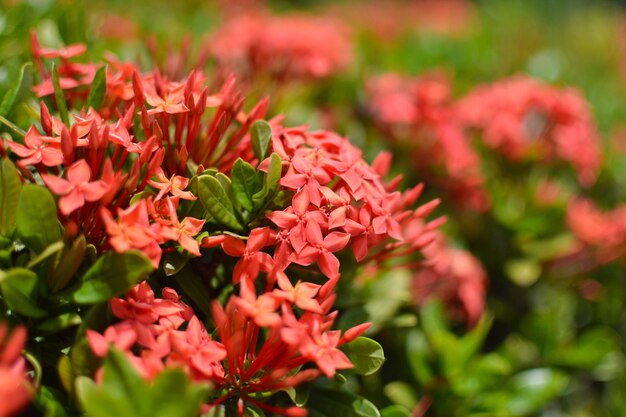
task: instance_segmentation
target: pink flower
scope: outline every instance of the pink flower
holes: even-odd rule
[[[176,197],[187,200],[196,200],[196,197],[189,191],[182,191],[189,185],[189,179],[185,177],[177,175],[173,175],[168,179],[162,169],[156,174],[159,182],[150,180],[149,179],[148,183],[159,190],[159,192],[155,198],[155,201],[159,200],[165,196],[165,194],[170,193]]]
[[[30,402],[33,390],[28,382],[26,378],[26,364],[24,358],[20,355],[26,340],[26,329],[22,327],[16,328],[11,336],[8,335],[8,326],[4,323],[0,323],[0,416],[5,417],[15,415]]]
[[[147,207],[145,200],[141,200],[125,210],[118,209],[118,218],[116,222],[110,212],[106,208],[101,208],[101,215],[109,238],[108,242],[116,251],[121,253],[133,249],[141,250],[147,257],[151,259],[155,268],[158,268],[162,250],[161,252],[157,239],[158,236],[150,225]]]
[[[268,227],[253,229],[245,245],[241,240],[231,236],[226,236],[221,244],[223,249],[228,255],[241,258],[235,266],[233,274],[233,283],[237,284],[244,278],[255,280],[261,270],[269,272],[273,266],[273,262],[270,255],[260,250],[273,243],[276,239]]]
[[[25,146],[9,140],[6,143],[10,150],[22,158],[18,163],[21,167],[42,163],[46,166],[53,167],[63,163],[63,156],[59,144],[55,144],[51,143],[52,138],[41,136],[33,125],[28,131],[24,139]]]
[[[67,173],[67,180],[43,173],[42,178],[47,187],[55,194],[61,196],[59,203],[59,209],[64,215],[68,215],[74,211],[84,206],[85,202],[93,202],[101,199],[108,190],[108,186],[104,181],[100,180],[90,182],[91,176],[91,170],[85,159],[80,159],[68,168]]]
[[[315,328],[312,333],[305,338],[300,349],[303,355],[316,363],[320,370],[328,377],[333,377],[337,369],[348,369],[353,368],[353,365],[345,354],[337,348],[340,340],[340,331],[333,331],[321,332]]]
[[[350,239],[350,234],[338,232],[333,232],[324,237],[319,224],[312,222],[308,222],[306,228],[306,235],[307,245],[298,253],[292,254],[292,261],[297,264],[305,266],[309,265],[316,261],[322,273],[329,278],[335,278],[339,273],[340,262],[333,253],[341,250],[347,245]]]

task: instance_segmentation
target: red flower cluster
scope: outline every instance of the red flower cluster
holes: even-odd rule
[[[449,83],[444,77],[437,75],[424,76],[419,78],[404,77],[396,74],[387,74],[368,81],[367,87],[369,108],[379,129],[383,131],[386,137],[396,141],[399,147],[410,152],[420,178],[426,178],[428,184],[444,189],[452,198],[476,210],[485,210],[489,204],[487,196],[482,187],[484,181],[480,167],[480,159],[471,146],[469,139],[464,133],[452,101]]]
[[[23,144],[8,140],[6,146],[20,158],[18,164],[24,176],[34,182],[36,172],[51,191],[59,197],[60,218],[70,236],[80,232],[99,249],[109,245],[119,253],[133,248],[142,251],[158,266],[162,251],[160,245],[175,241],[192,255],[200,255],[198,244],[193,238],[202,228],[205,221],[189,217],[179,220],[176,213],[180,199],[196,199],[191,193],[185,190],[189,182],[186,176],[189,169],[202,170],[204,165],[210,165],[226,171],[239,156],[249,161],[254,157],[247,134],[250,124],[265,114],[267,100],[262,101],[247,114],[241,112],[243,98],[234,88],[234,79],[229,77],[219,93],[210,95],[201,74],[193,73],[183,82],[169,81],[157,71],[142,76],[134,65],[110,59],[104,103],[97,113],[92,109],[73,116],[74,122],[70,127],[51,115],[45,104],[41,103],[41,134],[34,125],[26,134]],[[86,80],[83,73],[73,70],[74,66],[92,69],[83,72],[96,73],[97,67],[93,64],[75,64],[68,59],[85,51],[77,45],[56,52],[40,48],[33,37],[34,48],[44,81],[33,89],[41,96],[50,95],[54,91],[46,87],[53,80],[39,58],[60,57],[59,74],[63,74],[61,86],[68,103],[83,103],[88,92],[85,87],[92,79]],[[130,205],[131,197],[144,192],[147,198]],[[116,212],[117,221],[111,213]]]
[[[560,160],[570,163],[577,172],[580,183],[585,187],[594,184],[601,161],[599,137],[586,101],[575,89],[558,89],[524,76],[518,76],[484,86],[478,87],[459,103],[459,114],[466,125],[480,131],[485,145],[500,152],[512,160],[535,158],[543,161]]]
[[[216,59],[221,67],[229,71],[234,71],[245,79],[252,77],[258,78],[262,74],[278,81],[308,79],[326,77],[346,68],[352,60],[352,50],[347,27],[331,19],[298,14],[279,16],[271,16],[259,13],[251,15],[241,15],[234,17],[221,26],[209,39],[207,48]]]
[[[487,276],[485,270],[478,260],[467,251],[450,247],[443,239],[438,239],[436,243],[425,248],[426,262],[430,267],[416,273],[413,280],[412,293],[419,305],[433,297],[446,302],[447,307],[455,314],[460,317],[464,317],[469,325],[475,324],[484,313],[487,282]]]
[[[26,338],[26,329],[22,327],[16,328],[11,336],[8,335],[8,326],[4,323],[0,323],[0,417],[8,417],[14,415],[18,412],[30,401],[32,394],[32,389],[26,377],[26,363],[21,354]]]
[[[337,369],[352,368],[352,363],[338,347],[356,338],[368,328],[369,324],[360,325],[344,333],[330,330],[338,312],[330,312],[334,299],[334,280],[323,286],[300,282],[293,286],[285,274],[279,272],[275,277],[277,288],[267,287],[265,292],[257,296],[252,280],[245,278],[241,283],[240,296],[232,295],[224,308],[216,301],[213,305],[213,317],[217,330],[217,340],[213,340],[190,307],[183,303],[177,293],[168,287],[163,290],[163,298],[156,298],[150,286],[144,281],[127,294],[126,299],[111,299],[110,304],[113,314],[121,321],[107,328],[102,334],[87,329],[88,340],[95,354],[103,358],[111,344],[123,351],[143,376],[150,379],[166,367],[183,367],[196,382],[213,382],[219,394],[209,406],[214,406],[234,396],[268,410],[288,415],[300,415],[303,411],[295,407],[280,409],[257,401],[253,395],[263,392],[272,392],[314,379],[322,373],[332,378]],[[307,363],[314,363],[319,369],[311,368],[299,371]],[[269,333],[262,336],[264,329]]]
[[[210,94],[203,75],[196,71],[180,82],[169,80],[157,70],[142,75],[135,66],[109,57],[105,93],[98,110],[84,108],[71,124],[52,116],[45,104],[41,104],[41,131],[32,126],[22,143],[7,141],[8,148],[20,158],[17,163],[26,179],[46,185],[58,198],[59,217],[69,237],[82,233],[100,252],[141,250],[158,269],[163,253],[183,249],[192,256],[213,253],[230,267],[230,259],[217,251],[232,256],[234,293],[223,306],[214,300],[212,316],[218,336],[213,341],[203,324],[173,289],[164,289],[162,298],[156,298],[147,281],[138,285],[123,298],[110,301],[112,314],[120,320],[101,333],[86,332],[95,355],[104,356],[111,343],[126,353],[142,374],[149,379],[166,366],[181,366],[197,381],[211,381],[218,389],[213,405],[235,397],[275,412],[297,415],[301,409],[279,410],[259,401],[255,393],[269,393],[353,366],[339,346],[356,338],[370,326],[366,323],[342,333],[331,328],[338,313],[332,310],[343,258],[354,256],[358,262],[372,261],[378,266],[393,258],[413,265],[415,256],[437,238],[437,228],[445,219],[425,220],[438,204],[436,200],[412,210],[422,190],[421,185],[403,193],[396,190],[402,178],[384,181],[390,165],[390,154],[382,153],[370,166],[360,151],[345,138],[328,131],[311,132],[302,127],[285,128],[278,117],[271,121],[270,158],[258,161],[250,132],[251,123],[265,115],[268,100],[263,100],[246,114],[242,110],[243,97],[235,90],[233,77],[228,79],[218,93]],[[198,198],[190,188],[190,178],[213,172],[228,184],[238,159],[257,175],[279,171],[278,193],[286,197],[237,229],[237,235],[204,220],[205,199],[195,212],[180,207]],[[281,75],[323,76],[340,64],[334,59],[340,37],[329,28],[329,37],[337,36],[337,41],[319,42],[328,26],[316,26],[297,17],[272,20],[260,33],[275,43],[263,59],[279,63],[281,47],[285,47],[284,59],[291,63],[292,53],[306,56],[304,68],[280,68]],[[56,52],[41,50],[33,37],[36,58],[61,58],[58,70],[64,80],[61,89],[67,103],[82,105],[89,94],[85,76],[70,59],[85,49],[77,46]],[[34,88],[42,96],[51,94],[52,75],[39,60],[43,82]],[[290,277],[301,267],[316,263],[321,273],[309,270],[296,280]],[[80,64],[88,73],[99,74],[95,64]],[[332,51],[318,56],[320,44]],[[310,35],[296,35],[301,29]]]

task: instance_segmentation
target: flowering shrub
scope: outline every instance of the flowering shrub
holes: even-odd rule
[[[125,366],[119,352],[143,379],[157,381],[165,369],[180,368],[193,383],[210,383],[211,391],[202,398],[205,412],[223,404],[243,410],[248,406],[288,415],[305,415],[303,408],[276,403],[271,394],[356,366],[342,347],[356,341],[377,353],[381,349],[374,341],[358,337],[370,326],[365,322],[343,331],[332,329],[338,312],[333,310],[336,284],[357,264],[370,263],[381,269],[393,259],[408,259],[434,240],[441,220],[426,221],[436,201],[411,209],[420,195],[421,186],[399,193],[396,181],[387,182],[388,154],[368,165],[359,149],[336,133],[284,127],[280,117],[264,122],[267,100],[263,100],[246,113],[234,78],[229,78],[218,92],[210,92],[204,75],[197,70],[181,81],[170,81],[157,70],[144,75],[132,64],[109,58],[109,66],[73,61],[86,50],[80,44],[57,50],[43,49],[33,36],[34,55],[41,80],[32,90],[42,99],[53,98],[54,112],[41,100],[39,122],[5,142],[6,153],[17,166],[4,159],[5,195],[13,193],[20,197],[6,202],[5,237],[14,236],[27,246],[21,252],[37,255],[45,269],[31,269],[26,261],[8,262],[12,273],[25,275],[42,291],[20,295],[30,301],[27,308],[5,290],[7,305],[25,318],[41,320],[61,313],[49,332],[67,332],[82,321],[69,355],[71,373],[84,374],[96,368],[78,369],[71,356],[80,348],[84,355],[108,359],[96,375],[101,388],[82,382],[76,393],[87,411],[117,388],[108,383],[109,366]],[[113,318],[107,326],[86,324],[87,306],[103,309],[108,304]],[[21,291],[18,277],[2,281]],[[119,353],[109,358],[110,345]],[[158,299],[152,287],[159,289],[163,297]],[[85,336],[92,353],[85,351]]]

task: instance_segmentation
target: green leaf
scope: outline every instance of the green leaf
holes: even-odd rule
[[[189,257],[185,255],[175,251],[164,254],[166,255],[163,258],[163,268],[166,276],[171,276],[176,274],[189,262]]]
[[[59,332],[71,327],[80,325],[82,321],[80,314],[70,312],[62,314],[56,317],[50,318],[43,321],[37,326],[38,331],[47,334],[51,334]]]
[[[58,71],[56,64],[53,63],[52,68],[52,80],[54,91],[54,95],[57,106],[61,120],[66,126],[69,126],[69,116],[68,111],[67,104],[65,100],[64,93],[60,86],[60,83]]]
[[[537,368],[524,371],[514,376],[505,386],[505,391],[509,395],[503,395],[503,392],[496,390],[489,393],[484,393],[485,401],[482,405],[489,407],[486,409],[499,409],[503,411],[507,411],[511,416],[525,416],[533,414],[564,391],[568,384],[568,376],[562,372],[548,368]]]
[[[354,365],[353,371],[361,375],[369,375],[375,372],[381,367],[385,360],[383,349],[379,343],[367,337],[358,337],[358,338],[342,346],[341,349],[349,358]]]
[[[42,252],[48,246],[62,239],[61,227],[57,218],[57,211],[53,196],[46,188],[36,185],[28,184],[23,187],[20,196],[16,221],[17,233],[20,239],[31,249],[38,253]]]
[[[311,392],[309,400],[307,404],[310,410],[316,411],[319,416],[334,417],[338,416],[345,417],[380,417],[380,412],[371,402],[364,398],[345,391],[340,391],[323,388],[316,388]]]
[[[4,96],[0,105],[0,116],[8,116],[22,87],[26,71],[32,64],[29,62],[22,65],[19,76],[15,82],[9,90]]]
[[[272,135],[272,130],[270,125],[264,120],[256,120],[252,125],[250,129],[251,139],[253,148],[255,155],[259,161],[264,160],[268,152],[271,141]]]
[[[408,409],[414,409],[418,403],[418,399],[414,390],[410,385],[404,382],[399,381],[395,381],[386,385],[383,389],[384,394],[394,403],[399,405]],[[385,410],[381,410],[381,413]]]
[[[215,178],[209,175],[203,175],[198,178],[198,196],[201,202],[204,207],[214,220],[225,226],[238,231],[244,231],[235,214],[233,206],[226,192],[220,182]]]
[[[265,205],[267,200],[273,198],[278,188],[278,183],[281,177],[282,171],[282,162],[279,156],[274,152],[270,157],[270,162],[267,173],[265,174],[263,187],[260,191],[253,195],[252,199],[256,206],[261,206]]]
[[[381,410],[380,409],[381,417],[410,417],[411,413],[410,410],[404,407],[397,405],[392,405]]]
[[[16,169],[10,160],[3,157],[0,161],[0,235],[5,236],[9,236],[14,228],[19,200],[22,189],[22,184]]]
[[[55,254],[64,248],[64,244],[63,241],[59,241],[52,244],[47,247],[39,254],[28,263],[27,268],[31,269],[39,264],[44,261],[51,256]]]
[[[212,299],[211,298],[208,290],[200,276],[192,271],[190,267],[184,267],[175,277],[177,282],[184,292],[193,302],[196,308],[200,310],[208,316],[210,316]]]
[[[82,280],[72,294],[73,301],[79,304],[92,304],[104,301],[123,294],[139,282],[145,279],[154,268],[150,261],[139,252],[131,251],[123,253],[109,252],[100,257],[96,263],[88,270]]]
[[[24,268],[14,268],[0,275],[0,287],[5,303],[13,310],[27,317],[40,318],[46,315],[46,311],[39,307],[38,302],[39,277],[34,272]]]
[[[263,184],[263,175],[252,166],[240,158],[235,161],[231,172],[232,180],[232,188],[235,196],[244,208],[249,211],[253,211],[253,205],[252,196],[262,188]]]
[[[187,417],[197,415],[208,391],[205,385],[192,384],[186,374],[180,369],[169,369],[160,373],[151,383],[142,379],[134,368],[128,361],[123,353],[112,349],[106,358],[103,369],[103,379],[101,384],[97,385],[87,377],[79,377],[76,382],[76,388],[79,400],[88,416],[95,417]]]
[[[60,260],[57,265],[54,266],[48,276],[48,283],[51,290],[56,291],[63,289],[69,282],[76,273],[82,264],[85,256],[87,245],[85,237],[81,235],[75,239],[69,249],[62,254]]]
[[[407,356],[409,365],[414,376],[422,385],[429,385],[435,378],[435,374],[429,365],[428,360],[429,357],[433,356],[432,350],[426,338],[422,332],[417,329],[414,329],[409,332],[406,343]]]
[[[67,415],[65,408],[59,398],[61,396],[57,391],[42,385],[39,390],[34,400],[37,408],[43,411],[43,416],[48,417],[66,417]]]
[[[97,111],[101,107],[105,97],[106,91],[106,74],[107,66],[105,65],[98,69],[94,77],[91,87],[89,95],[87,101],[87,109],[92,108]]]

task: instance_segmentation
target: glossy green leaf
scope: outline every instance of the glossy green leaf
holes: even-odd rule
[[[16,219],[17,233],[20,239],[31,249],[38,253],[42,252],[48,246],[61,240],[62,236],[61,229],[57,216],[56,204],[52,195],[46,188],[35,185],[28,184],[23,187],[20,197]]]
[[[92,82],[90,92],[87,101],[87,109],[90,107],[98,111],[103,104],[106,92],[106,73],[107,67],[106,65],[99,68],[96,73]]]
[[[40,318],[46,316],[46,311],[40,307],[38,303],[39,299],[38,291],[39,283],[39,278],[33,271],[23,268],[14,268],[5,273],[0,273],[0,288],[4,300],[8,307],[27,317]]]
[[[11,233],[15,225],[17,210],[19,202],[20,194],[22,190],[22,184],[16,169],[12,162],[5,157],[0,160],[0,235],[7,236]]]
[[[282,171],[282,162],[279,156],[274,152],[270,157],[270,162],[267,173],[265,174],[263,186],[261,190],[252,196],[252,200],[257,205],[261,205],[265,204],[267,199],[273,197],[278,188],[278,183],[281,177]]]
[[[250,129],[251,140],[253,149],[256,157],[260,161],[264,160],[268,152],[271,141],[272,135],[272,130],[270,125],[264,120],[256,120],[252,125]]]
[[[69,125],[69,115],[66,101],[64,95],[64,93],[60,86],[60,80],[57,66],[53,62],[52,69],[52,81],[54,90],[54,94],[55,100],[60,117],[62,122],[67,126]]]
[[[73,301],[79,304],[92,304],[104,301],[116,296],[122,295],[136,284],[145,279],[154,268],[150,261],[139,252],[130,251],[124,253],[108,252],[101,256],[98,260],[85,274],[78,286],[72,293],[72,297]]]
[[[234,212],[234,208],[230,200],[226,191],[220,182],[216,178],[209,175],[203,175],[198,178],[198,196],[201,202],[204,207],[214,220],[227,227],[237,231],[243,231],[243,228],[236,216]]]
[[[369,375],[377,371],[381,367],[385,360],[383,349],[379,343],[367,337],[358,337],[358,338],[342,346],[341,349],[350,359],[354,366],[353,371],[361,375]]]
[[[233,192],[235,196],[244,208],[249,211],[253,210],[253,205],[252,196],[258,192],[263,187],[263,175],[251,165],[239,158],[235,162],[231,171]]]
[[[12,83],[12,87],[7,91],[0,103],[0,116],[7,116],[13,107],[24,82],[25,75],[31,66],[32,65],[30,62],[22,65],[18,78]]]

